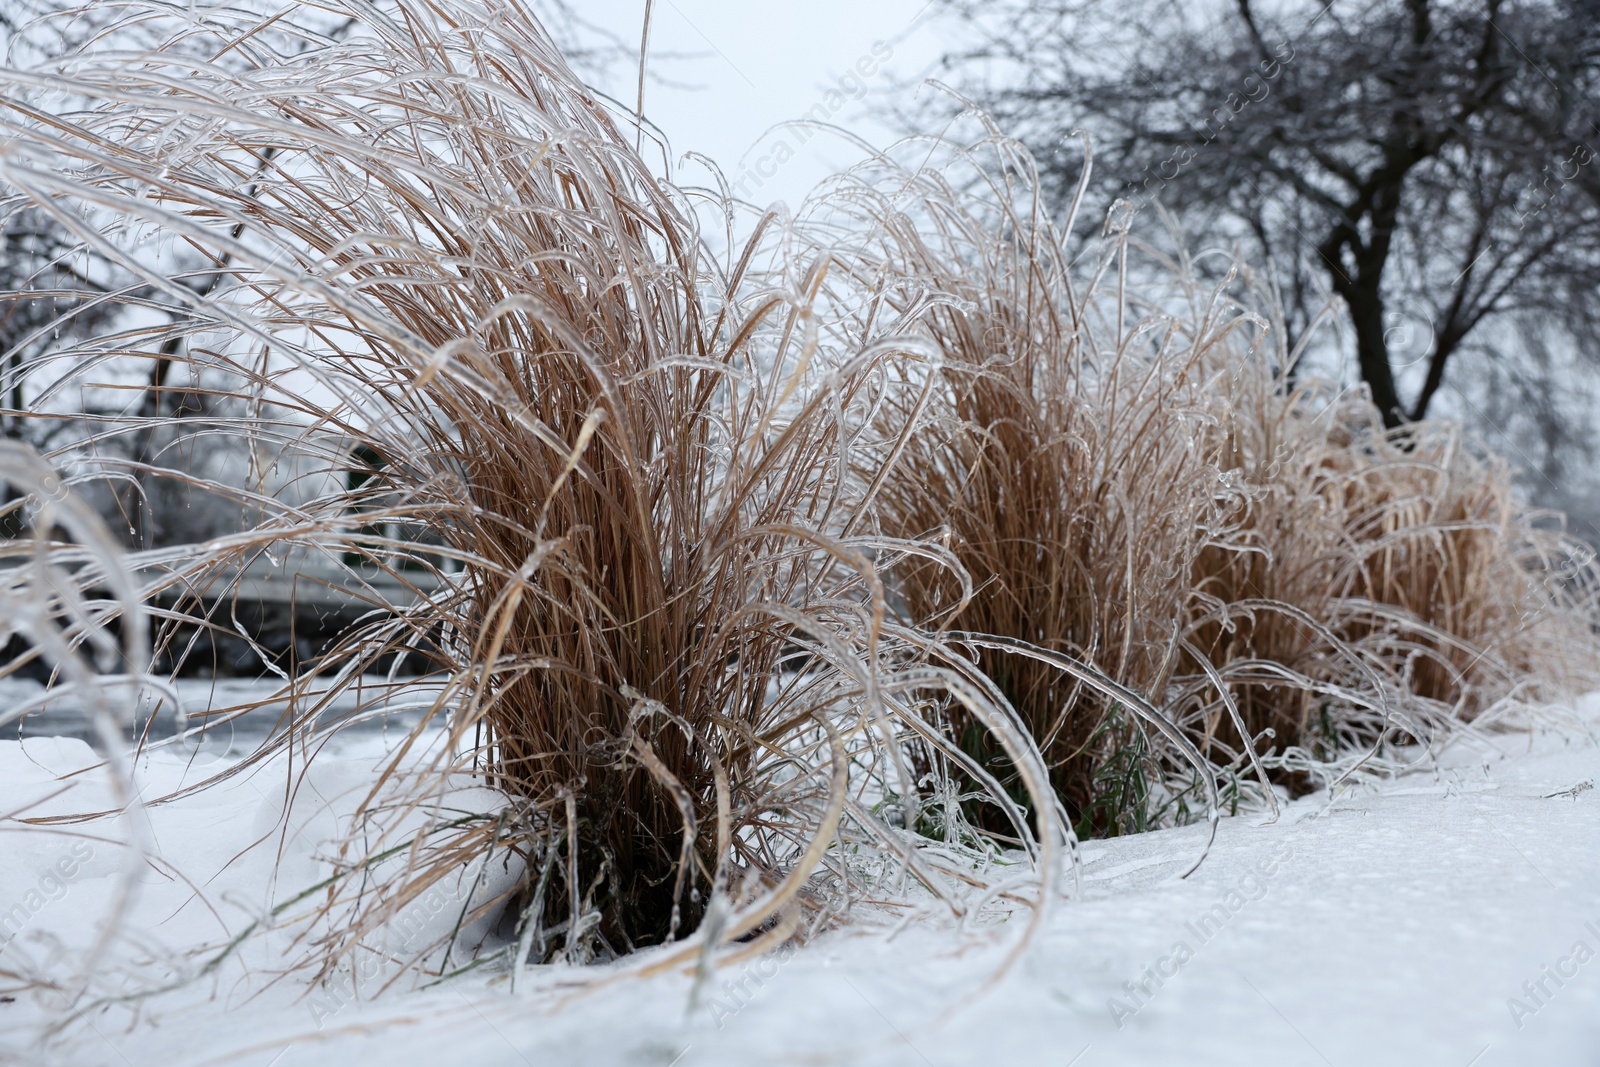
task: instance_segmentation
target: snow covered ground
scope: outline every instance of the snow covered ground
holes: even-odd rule
[[[1256,1062],[1278,1065],[1600,1065],[1600,789],[1600,697],[1589,697],[1566,728],[1463,738],[1435,766],[1383,785],[1301,798],[1270,826],[1259,815],[1226,820],[1201,870],[1181,881],[1205,834],[1197,826],[1086,845],[1083,892],[1054,906],[1045,927],[997,982],[991,979],[1016,941],[1020,920],[969,931],[938,923],[831,933],[800,950],[726,969],[691,1010],[692,975],[671,972],[640,978],[552,967],[527,971],[514,994],[505,976],[474,972],[442,985],[363,999],[286,982],[263,989],[222,971],[155,997],[76,1019],[45,1046],[27,1044],[51,1011],[49,995],[0,1003],[0,1062],[159,1065],[493,1065],[928,1064],[1172,1065]],[[241,854],[284,810],[283,766],[276,764],[180,802],[149,809],[148,836],[163,862],[145,872],[130,921],[149,960],[227,934],[294,882],[315,879],[319,842],[369,782],[386,738],[369,730],[322,754],[284,840]],[[0,822],[0,924],[26,919],[0,954],[0,966],[82,950],[114,901],[121,855],[112,829],[62,826],[48,833]],[[94,759],[81,740],[0,741],[0,816],[71,810],[107,787],[98,773],[60,778]],[[167,788],[197,773],[177,750],[147,760],[140,779]],[[106,967],[133,959],[121,944]],[[269,869],[281,849],[277,884]]]

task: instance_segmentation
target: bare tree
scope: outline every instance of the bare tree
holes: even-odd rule
[[[1320,0],[1259,7],[1250,0],[1194,7],[1157,0],[939,0],[981,32],[980,46],[950,59],[958,87],[1039,151],[1047,179],[1065,196],[1079,177],[1080,159],[1055,149],[1075,126],[1091,133],[1098,194],[1140,205],[1155,199],[1178,210],[1191,235],[1241,241],[1258,261],[1270,264],[1295,330],[1303,330],[1332,290],[1346,307],[1360,373],[1390,428],[1426,416],[1453,361],[1495,320],[1536,312],[1568,326],[1568,337],[1584,344],[1593,335],[1600,257],[1600,6],[1592,0],[1395,0],[1360,4]],[[1412,325],[1427,343],[1403,344]]]
[[[62,341],[88,335],[114,313],[115,305],[96,299],[107,291],[106,285],[91,275],[88,257],[82,254],[81,243],[52,218],[37,209],[17,208],[0,204],[0,367],[0,382],[4,387],[4,400],[0,407],[0,435],[15,439],[29,438],[22,421],[27,408],[21,371],[27,362]]]
[[[72,235],[67,227],[7,188],[0,193],[0,424],[6,436],[26,436],[37,444],[72,421],[53,416],[34,402],[37,394],[48,390],[54,373],[46,364],[51,353],[93,336],[106,318],[136,308],[166,317],[172,326],[158,345],[146,353],[120,353],[150,357],[142,388],[125,410],[88,412],[106,421],[132,415],[138,422],[130,434],[103,436],[103,446],[116,452],[129,473],[112,505],[136,548],[154,547],[166,526],[196,523],[181,516],[187,507],[160,507],[176,495],[185,506],[193,494],[182,481],[164,483],[156,474],[159,460],[191,466],[194,448],[172,450],[213,406],[197,380],[171,380],[174,366],[192,370],[197,363],[187,356],[191,327],[188,303],[166,298],[120,274],[105,255]],[[252,19],[250,0],[197,14],[184,37],[154,38],[143,20],[124,21],[125,12],[116,4],[82,6],[57,0],[0,0],[0,30],[8,55],[49,71],[95,41],[108,41],[123,49],[190,53],[212,65],[248,69],[343,42],[357,27],[356,19],[328,17],[268,22],[266,31],[229,43],[238,23]],[[180,246],[170,250],[167,267],[198,303],[211,296],[229,275],[230,257],[206,258]],[[245,162],[251,195],[273,175],[274,149],[268,148]],[[56,104],[65,112],[88,103],[64,99]]]

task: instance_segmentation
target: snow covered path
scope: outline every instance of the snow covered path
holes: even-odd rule
[[[1020,961],[996,986],[983,988],[1017,931],[913,927],[888,942],[881,932],[834,934],[785,958],[728,970],[695,1013],[686,1011],[692,979],[676,972],[571,994],[572,972],[542,968],[513,996],[503,978],[464,977],[442,987],[361,1003],[270,994],[226,1010],[216,1003],[152,1002],[134,1025],[106,1018],[51,1050],[52,1062],[139,1065],[515,1065],[910,1064],[1180,1065],[1258,1063],[1346,1066],[1600,1065],[1600,789],[1600,749],[1590,737],[1501,734],[1447,751],[1440,769],[1405,776],[1382,789],[1303,798],[1272,826],[1255,817],[1225,820],[1210,858],[1191,879],[1178,880],[1203,838],[1199,827],[1089,844],[1083,899],[1062,901]],[[1595,734],[1600,701],[1590,697],[1583,716]],[[4,835],[0,855],[10,866],[18,835]]]

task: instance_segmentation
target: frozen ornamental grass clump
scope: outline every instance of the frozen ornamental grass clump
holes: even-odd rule
[[[1,678],[41,675],[47,700],[89,691],[109,793],[67,793],[19,832],[79,828],[133,886],[147,867],[173,875],[150,899],[211,916],[194,943],[156,945],[118,902],[74,951],[3,972],[57,1018],[170,989],[340,991],[338,1000],[468,968],[619,961],[640,972],[744,964],[836,926],[944,918],[977,925],[1027,909],[1023,941],[1076,870],[1076,841],[1266,809],[1318,784],[1392,771],[1435,742],[1586,677],[1594,655],[1591,555],[1519,509],[1504,465],[1447,426],[1385,431],[1371,406],[1301,382],[1246,268],[1215,289],[1133,239],[1119,211],[1098,243],[1072,248],[1037,200],[1031,159],[977,117],[973,141],[912,142],[828,183],[793,218],[680,184],[646,160],[641,133],[576,79],[531,12],[513,3],[336,2],[308,10],[97,8],[82,50],[5,69],[0,214],[51,236],[7,306],[55,301],[59,313],[11,340],[0,392],[43,449],[6,443],[4,592],[16,604]],[[343,589],[363,610],[324,647],[274,653],[243,622],[263,566]],[[147,846],[143,808],[208,794],[237,817],[191,828],[217,844],[219,882],[190,878]],[[267,690],[187,713],[170,741],[150,732],[208,646],[243,642]],[[342,729],[403,709],[409,725],[360,768],[340,754]],[[236,511],[242,529],[179,531],[161,503],[199,494]],[[207,737],[266,720],[255,741],[205,750]],[[1128,262],[1143,257],[1166,283],[1129,285]],[[720,256],[700,228],[727,223]]]

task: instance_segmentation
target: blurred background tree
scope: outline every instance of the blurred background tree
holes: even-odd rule
[[[1592,536],[1600,507],[1573,481],[1591,450],[1589,385],[1600,365],[1600,159],[1600,4],[1593,0],[1414,0],[1190,4],[1159,0],[937,0],[973,43],[945,58],[952,87],[1036,150],[1048,188],[1065,210],[1082,169],[1070,130],[1088,132],[1094,152],[1092,197],[1080,224],[1097,227],[1115,200],[1171,210],[1189,241],[1239,247],[1249,263],[1264,265],[1287,313],[1291,346],[1336,295],[1341,328],[1338,345],[1392,428],[1436,413],[1462,416],[1523,464],[1535,499],[1571,510]]]

